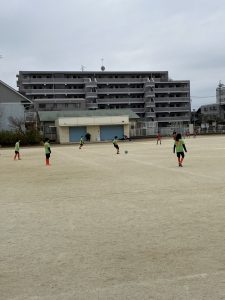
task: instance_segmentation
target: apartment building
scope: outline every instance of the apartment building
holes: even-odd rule
[[[220,81],[216,89],[216,101],[218,105],[220,105],[224,106],[225,104],[225,85]]]
[[[92,110],[101,109],[130,109],[134,112],[147,124],[157,124],[158,127],[167,127],[178,123],[185,126],[190,122],[190,82],[187,80],[171,80],[167,71],[129,71],[131,72],[96,71],[63,72],[38,71],[20,71],[18,77],[17,84],[20,93],[33,101],[35,110],[40,111]]]

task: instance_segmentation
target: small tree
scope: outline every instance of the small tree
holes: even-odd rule
[[[20,133],[25,133],[25,120],[22,118],[14,117],[10,116],[9,118],[8,116],[9,126],[10,127],[14,130]]]

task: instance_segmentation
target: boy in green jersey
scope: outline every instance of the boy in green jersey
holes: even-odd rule
[[[184,151],[187,152],[187,151],[184,141],[182,139],[181,134],[178,133],[176,136],[173,150],[174,154],[176,149],[176,151],[178,160],[179,167],[183,167],[183,165],[182,165],[185,155],[184,156]]]
[[[51,150],[49,142],[49,140],[47,137],[45,140],[44,146],[45,150],[46,162],[46,166],[49,166],[50,164],[49,160],[50,158]]]
[[[14,159],[15,161],[18,156],[18,160],[21,160],[19,150],[20,152],[20,140],[18,140],[15,145],[15,152]]]
[[[80,140],[80,144],[79,149],[81,149],[83,147],[84,143],[83,136],[81,136]]]
[[[117,154],[119,154],[119,148],[117,138],[117,136],[115,136],[113,142],[114,147],[117,149]]]

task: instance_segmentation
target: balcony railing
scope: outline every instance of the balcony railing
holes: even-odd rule
[[[155,113],[153,112],[146,112],[145,115],[145,117],[154,118],[156,117]]]
[[[155,83],[151,81],[147,81],[145,84],[145,88],[154,88],[155,87]]]
[[[155,103],[153,102],[145,102],[145,107],[155,107]]]
[[[147,78],[96,78],[97,82],[100,84],[126,84],[133,83],[131,84],[138,83],[143,83],[147,82]]]
[[[142,98],[105,98],[103,99],[97,99],[97,102],[100,104],[117,104],[115,103],[121,104],[119,103],[123,104],[140,103],[144,103],[144,99]]]
[[[86,99],[91,98],[97,98],[97,93],[95,92],[87,92],[86,95]]]
[[[190,98],[186,97],[155,97],[154,99],[155,103],[162,103],[167,102],[165,103],[184,102],[190,102]]]
[[[98,109],[98,104],[96,103],[87,103],[86,106],[88,109]]]
[[[143,88],[105,88],[101,89],[98,89],[97,93],[100,94],[123,94],[123,93],[127,94],[138,93],[142,93],[143,95],[144,91]]]
[[[29,79],[20,79],[22,84],[24,85],[29,84],[55,84],[53,83],[62,84],[84,84],[84,79],[78,78],[31,78]]]
[[[85,94],[84,89],[58,89],[52,88],[54,89],[26,89],[24,90],[26,94],[27,95],[44,94]]]
[[[93,81],[91,82],[87,82],[85,85],[86,88],[96,88],[97,86],[97,82]]]
[[[158,93],[170,93],[185,92],[189,92],[189,87],[167,87],[163,88],[155,88],[155,92]]]
[[[188,112],[190,111],[190,107],[156,107],[155,110],[157,112]]]
[[[168,117],[159,117],[155,119],[159,122],[179,122],[186,121],[190,121],[190,116],[182,116],[170,117],[166,116]]]
[[[144,97],[145,96],[147,98],[151,97],[150,98],[156,97],[155,96],[155,92],[153,91],[145,91]]]

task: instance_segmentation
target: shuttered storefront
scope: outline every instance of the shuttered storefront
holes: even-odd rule
[[[113,126],[109,125],[111,126],[101,126],[100,129],[100,137],[101,141],[108,140],[112,140],[116,136],[119,138],[117,139],[123,138],[124,132],[124,126],[122,125],[117,125]]]
[[[86,132],[86,127],[69,127],[69,141],[72,142],[78,142],[80,140],[81,136],[85,137],[87,130]]]

